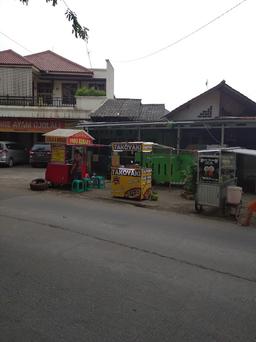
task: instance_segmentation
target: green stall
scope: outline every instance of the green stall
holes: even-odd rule
[[[191,167],[195,162],[195,157],[193,153],[184,151],[177,154],[175,149],[164,145],[154,144],[153,146],[152,153],[146,154],[143,158],[143,160],[140,159],[140,155],[136,153],[135,160],[140,163],[145,167],[152,168],[152,179],[154,184],[172,184],[183,185],[185,180],[186,173]]]

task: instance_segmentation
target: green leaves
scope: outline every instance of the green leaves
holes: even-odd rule
[[[87,42],[88,40],[88,33],[89,29],[84,26],[81,26],[81,25],[78,20],[76,13],[71,10],[72,9],[67,8],[65,15],[68,21],[71,22],[72,22],[72,33],[76,36],[74,37],[79,38]],[[56,6],[58,4],[58,0],[46,0],[46,3],[50,3],[53,5],[51,6]],[[30,0],[20,0],[22,3],[28,5],[29,1]]]
[[[106,96],[106,92],[103,90],[98,90],[94,88],[90,88],[82,87],[78,89],[77,90],[75,95],[78,96]]]
[[[65,14],[67,19],[72,22],[72,33],[76,35],[75,36],[76,38],[80,38],[83,40],[88,41],[88,33],[89,29],[83,26],[82,27],[78,21],[76,13],[72,11],[69,9],[68,8]]]

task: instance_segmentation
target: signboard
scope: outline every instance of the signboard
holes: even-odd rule
[[[115,176],[126,176],[137,177],[141,177],[141,169],[122,168],[112,168],[112,175]]]
[[[46,135],[45,137],[45,141],[49,143],[62,143],[68,145],[78,145],[76,146],[83,145],[89,145],[93,144],[93,139],[90,135],[85,132],[80,132],[69,136],[60,134],[61,135]]]
[[[199,160],[199,178],[201,181],[210,182],[218,182],[219,180],[219,158],[215,157],[200,157]]]
[[[93,139],[90,135],[85,132],[79,132],[81,133],[77,133],[67,138],[67,145],[89,145],[93,144]]]
[[[62,163],[66,162],[65,161],[65,146],[63,145],[53,145],[52,148],[51,162]]]
[[[115,168],[113,167],[111,172],[112,194],[115,197],[119,197],[131,199],[138,199],[140,200],[149,198],[151,193],[152,169],[144,169],[138,168],[140,169],[132,168]]]
[[[63,121],[58,120],[34,119],[22,119],[18,118],[20,119],[0,119],[0,132],[18,132],[45,133],[58,128],[65,128],[65,122]]]
[[[144,144],[140,142],[140,143],[133,142],[135,143],[129,142],[122,142],[120,143],[112,143],[112,151],[121,151],[140,152],[151,152],[152,150],[152,144],[148,144],[146,143]]]

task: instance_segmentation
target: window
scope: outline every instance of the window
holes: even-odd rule
[[[52,82],[39,82],[37,85],[37,93],[38,99],[42,105],[45,104],[51,104],[52,102],[53,87]]]
[[[97,90],[102,90],[106,91],[106,80],[104,79],[100,80],[97,80],[91,81],[88,83],[88,87],[91,88],[93,88]]]
[[[63,99],[62,100],[63,104],[72,104],[74,102],[74,98],[76,91],[78,87],[78,84],[76,83],[63,83],[62,86],[62,95]]]

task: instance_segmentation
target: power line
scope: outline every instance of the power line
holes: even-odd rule
[[[138,57],[133,59],[120,61],[116,61],[116,62],[121,63],[128,63],[138,61],[143,59],[148,58],[161,52],[176,45],[181,42],[189,38],[195,34],[202,30],[211,24],[222,18],[224,16],[232,11],[247,1],[248,0],[243,0],[238,3],[232,7],[225,11],[220,14],[208,22],[199,27],[193,31],[187,34],[166,46],[152,52],[146,55]]]
[[[6,37],[6,38],[10,40],[25,50],[31,53],[33,52],[27,48],[15,40],[4,33],[2,32],[0,32],[0,34],[1,34]]]

